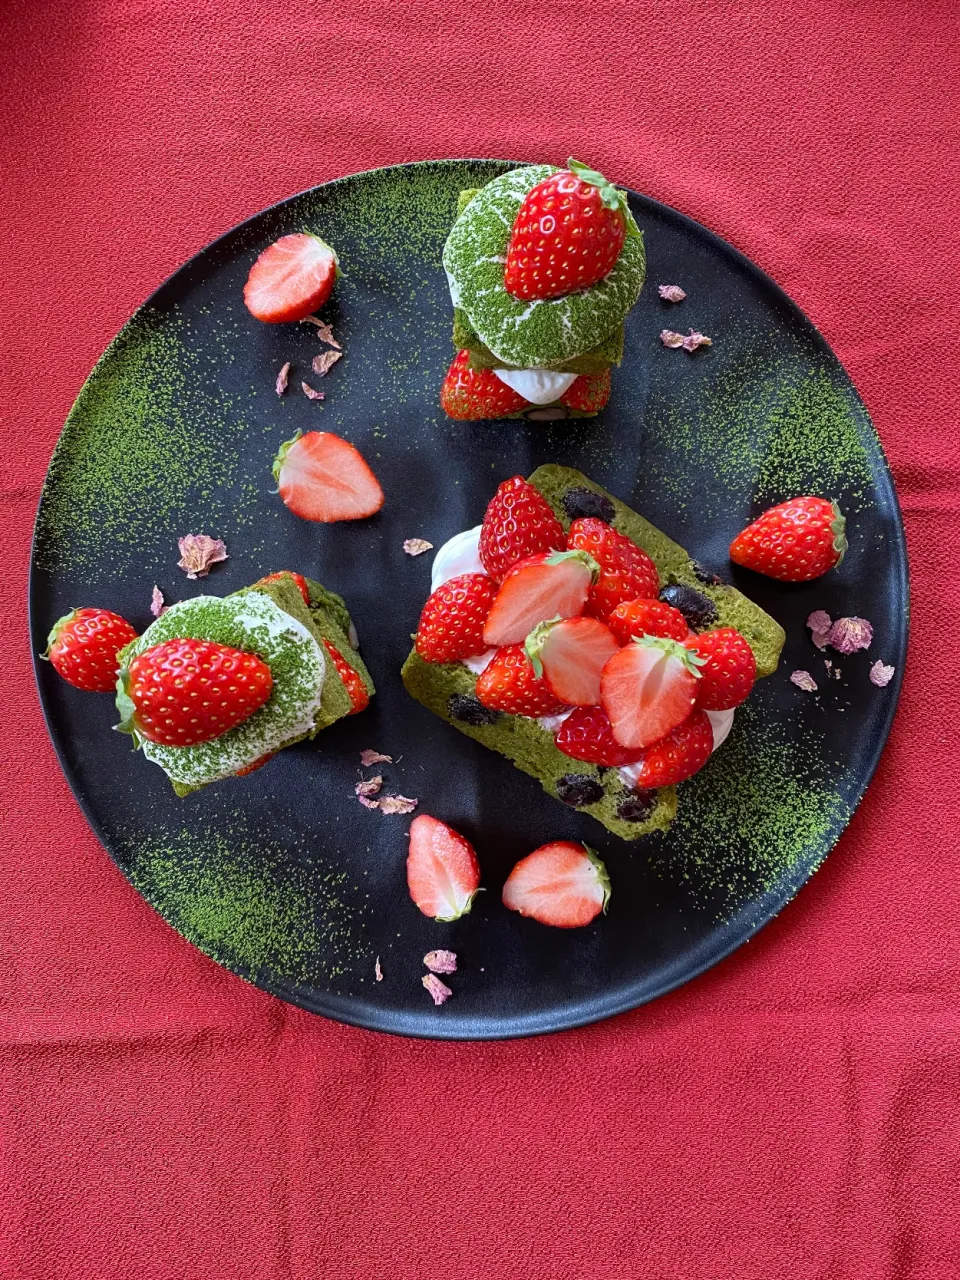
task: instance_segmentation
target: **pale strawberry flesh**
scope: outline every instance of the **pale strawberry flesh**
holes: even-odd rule
[[[614,737],[622,746],[632,749],[645,747],[663,737],[687,718],[694,706],[698,683],[694,665],[689,662],[681,645],[669,639],[646,639],[619,650],[605,666],[601,675],[601,702],[609,718]]]
[[[411,825],[409,836],[409,850],[406,867],[408,887],[412,899],[422,913],[439,921],[452,921],[469,912],[480,881],[480,868],[474,849],[467,839],[448,825],[428,815],[420,814]]]
[[[535,629],[527,641],[527,651],[536,666],[541,663],[544,681],[563,703],[573,706],[590,706],[599,704],[601,671],[620,646],[608,628],[596,619],[589,617],[574,617],[554,623],[548,622]]]
[[[384,494],[374,474],[362,456],[352,444],[331,433],[310,432],[283,446],[275,468],[281,498],[290,510],[303,519],[320,522],[332,522],[365,518],[380,510],[384,501]]]
[[[244,289],[244,303],[255,318],[270,323],[299,321],[310,315],[330,297],[336,278],[337,260],[334,251],[318,237],[302,233],[283,236],[264,250],[253,265]]]
[[[575,617],[583,611],[594,575],[593,561],[582,553],[558,552],[528,557],[507,572],[484,627],[484,643],[489,647],[524,643],[530,632],[540,623],[551,619]]]
[[[610,896],[610,884],[604,865],[595,854],[582,844],[571,841],[556,841],[541,847],[516,864],[504,885],[502,900],[507,908],[547,925],[565,928],[581,927],[588,924],[605,909]]]

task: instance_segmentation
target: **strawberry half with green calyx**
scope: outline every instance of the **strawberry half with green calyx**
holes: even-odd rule
[[[581,551],[559,551],[530,556],[513,566],[504,577],[484,627],[483,638],[486,647],[524,643],[529,634],[539,623],[547,620],[577,616],[583,611],[591,587],[600,569],[592,556]]]
[[[284,236],[266,248],[253,264],[244,288],[244,301],[251,314],[259,320],[272,323],[300,321],[310,315],[328,300],[340,271],[336,252],[319,237],[304,232]]]
[[[440,404],[447,416],[455,420],[473,421],[499,418],[530,407],[530,402],[498,378],[491,369],[475,370],[469,366],[469,351],[461,350],[450,365],[441,388]]]
[[[740,632],[733,628],[722,628],[695,636],[685,641],[686,647],[703,659],[697,691],[696,704],[700,709],[717,711],[730,710],[741,704],[751,692],[756,679],[756,662],[752,649]]]
[[[600,173],[570,158],[567,169],[551,175],[528,191],[516,216],[508,246],[504,274],[504,288],[514,297],[524,300],[548,299],[591,287],[609,274],[619,257],[626,234],[638,234],[627,210],[626,197]]]
[[[636,762],[642,756],[642,751],[628,749],[620,745],[613,736],[609,718],[603,708],[598,706],[577,707],[566,719],[556,734],[554,740],[558,750],[569,757],[609,768],[622,767]]]
[[[705,711],[697,709],[668,734],[645,749],[635,764],[641,765],[636,777],[635,787],[640,790],[674,785],[685,780],[700,770],[708,761],[712,752],[714,739],[712,725]]]
[[[654,599],[639,599],[620,603],[607,619],[607,625],[622,647],[629,644],[632,639],[646,635],[668,637],[683,643],[689,635],[689,627],[683,614],[671,605]]]
[[[611,373],[609,367],[601,372],[594,374],[585,374],[578,376],[570,386],[560,397],[560,402],[569,408],[587,413],[596,413],[608,403],[611,391]]]
[[[425,662],[445,664],[476,656],[489,647],[484,640],[484,626],[497,593],[497,585],[484,573],[468,573],[451,578],[430,594],[422,609],[415,638],[416,651]]]
[[[590,554],[599,565],[599,574],[590,594],[586,611],[605,622],[615,608],[623,602],[644,598],[656,598],[659,591],[659,576],[655,565],[642,549],[610,525],[595,517],[583,517],[572,522],[567,537],[567,548],[582,550]]]
[[[503,887],[502,900],[507,908],[546,925],[564,928],[584,927],[606,910],[611,894],[610,880],[604,864],[596,852],[587,845],[572,841],[555,841],[542,846],[516,864]]]
[[[303,575],[292,571],[278,571],[267,575],[256,582],[253,586],[259,586],[290,579],[296,585],[305,603],[309,606],[310,602],[309,588]]]
[[[835,501],[812,496],[795,498],[768,509],[737,536],[730,545],[729,555],[734,563],[780,581],[801,582],[816,579],[841,563],[848,548],[845,519]]]
[[[538,677],[522,645],[516,644],[501,647],[477,680],[475,694],[480,703],[492,710],[533,718],[556,714],[564,710],[565,706],[542,679]]]
[[[668,638],[645,636],[617,652],[606,665],[601,675],[601,702],[610,719],[613,735],[622,746],[633,749],[643,748],[663,737],[689,716],[695,704],[698,680],[698,668],[704,662],[682,644]]]
[[[470,911],[474,897],[479,890],[480,868],[474,849],[466,838],[450,826],[428,815],[420,814],[411,823],[409,835],[409,849],[406,867],[408,888],[413,901],[423,914],[441,922],[454,921]]]
[[[351,710],[348,714],[353,715],[363,711],[369,705],[370,697],[365,685],[359,673],[346,662],[342,655],[328,640],[324,639],[323,643],[347,692],[351,702]]]
[[[380,510],[384,502],[383,490],[364,458],[353,445],[332,433],[299,431],[281,446],[272,466],[281,499],[292,512],[304,519],[319,522],[333,522],[366,518]]]
[[[600,699],[600,678],[603,668],[620,646],[608,628],[596,618],[579,616],[565,619],[555,618],[541,623],[528,635],[524,646],[537,676],[542,678],[563,703],[573,706],[589,706],[598,704]]]
[[[58,619],[48,635],[47,647],[41,658],[48,660],[61,677],[76,688],[86,691],[109,692],[116,687],[119,651],[137,637],[137,632],[124,618],[108,610],[97,608],[79,608]]]
[[[487,573],[499,583],[511,567],[526,557],[544,552],[565,550],[566,534],[555,514],[540,492],[518,475],[501,482],[487,507],[482,524],[479,546],[480,559]]]
[[[175,638],[148,649],[123,665],[116,682],[116,703],[122,719],[117,729],[132,735],[136,747],[144,740],[182,748],[213,740],[248,719],[270,698],[273,682],[270,668],[257,654],[241,651],[211,641]]]

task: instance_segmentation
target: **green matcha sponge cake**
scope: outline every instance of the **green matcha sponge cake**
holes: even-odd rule
[[[140,636],[121,650],[117,703],[123,721],[120,728],[133,734],[136,745],[166,773],[178,795],[184,795],[221,779],[250,772],[282,749],[308,737],[366,706],[375,688],[356,647],[355,631],[343,599],[316,582],[285,571],[225,597],[200,596],[171,606]],[[210,686],[234,701],[224,714],[229,725],[220,733],[208,726],[192,741],[189,713]],[[158,697],[162,714],[172,702],[169,721],[156,715]]]
[[[461,420],[520,417],[542,420],[595,415],[610,399],[610,368],[622,360],[625,316],[638,298],[646,276],[643,241],[623,194],[597,173],[571,160],[567,171],[544,165],[514,169],[480,188],[461,191],[457,217],[442,255],[454,307],[453,339],[457,352],[441,390],[441,405],[449,416]]]
[[[458,535],[436,554],[433,591],[421,615],[414,647],[401,672],[410,695],[460,731],[506,756],[554,797],[594,817],[616,835],[630,841],[669,827],[677,812],[677,785],[703,766],[729,731],[735,704],[748,694],[754,680],[775,671],[785,636],[779,624],[737,590],[706,573],[678,544],[580,472],[551,464],[500,485],[480,528]]]

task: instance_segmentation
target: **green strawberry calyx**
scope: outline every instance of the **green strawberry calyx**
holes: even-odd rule
[[[302,430],[298,429],[292,438],[282,443],[276,455],[272,465],[272,475],[279,485],[281,470],[287,455],[292,447],[299,441],[303,434]]]
[[[596,871],[598,881],[603,891],[602,912],[606,914],[612,891],[610,879],[605,865],[597,851],[583,842],[583,847],[589,860]]]
[[[524,643],[525,651],[532,664],[536,678],[541,679],[543,675],[543,667],[541,655],[543,647],[550,633],[556,624],[561,621],[561,616],[557,614],[554,618],[540,622],[528,635]]]
[[[831,500],[833,515],[830,526],[833,537],[833,548],[837,555],[837,559],[834,567],[839,567],[845,556],[849,546],[846,534],[846,520],[835,500]]]
[[[116,684],[116,707],[121,718],[120,723],[113,727],[116,731],[131,735],[134,750],[140,748],[144,740],[136,722],[136,706],[130,694],[130,670],[129,665],[125,660],[120,667]]]
[[[596,559],[587,552],[579,549],[573,550],[551,552],[543,563],[554,566],[569,560],[576,560],[584,564],[591,570],[591,586],[597,582],[600,574],[600,566]]]
[[[597,188],[602,204],[612,211],[619,211],[623,216],[627,235],[640,235],[629,212],[625,194],[608,181],[602,173],[587,166],[571,157],[568,161],[567,166],[570,172],[581,181]]]
[[[707,659],[695,653],[684,644],[667,637],[661,637],[645,635],[638,637],[634,637],[632,643],[645,648],[660,650],[669,657],[673,657],[681,661],[686,669],[697,678],[701,678],[700,668],[706,664]]]
[[[51,652],[58,640],[63,630],[75,617],[79,611],[77,608],[73,608],[70,612],[62,616],[56,621],[48,634],[46,650],[39,655],[41,660],[49,661]]]

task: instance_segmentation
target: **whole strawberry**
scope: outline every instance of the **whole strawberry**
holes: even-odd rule
[[[591,287],[609,274],[619,257],[628,228],[625,197],[599,173],[570,158],[567,170],[559,171],[535,186],[526,196],[514,221],[504,272],[504,286],[511,295],[522,300],[553,298]]]
[[[497,593],[497,586],[490,577],[481,573],[470,573],[456,576],[439,586],[428,598],[422,610],[415,639],[415,648],[420,657],[427,663],[451,663],[483,653],[487,647],[483,638],[483,629]]]
[[[732,628],[720,628],[686,640],[686,647],[706,661],[699,668],[696,703],[700,709],[717,711],[733,709],[745,700],[754,685],[756,677],[756,662],[752,649],[740,632]]]
[[[600,566],[600,575],[590,591],[586,612],[605,621],[621,603],[642,598],[656,599],[659,589],[659,580],[656,566],[641,548],[602,520],[595,517],[586,517],[573,521],[567,537],[567,548],[587,551]]]
[[[351,700],[351,710],[348,714],[353,715],[362,711],[369,705],[370,697],[365,685],[359,673],[347,663],[340,652],[328,640],[322,641]]]
[[[478,678],[475,691],[477,699],[486,707],[510,714],[536,718],[555,714],[564,709],[564,704],[556,697],[542,678],[538,678],[522,644],[499,647],[494,658]]]
[[[117,657],[119,651],[137,637],[137,632],[124,618],[108,610],[96,608],[82,608],[73,610],[59,619],[49,633],[47,648],[42,657],[50,662],[61,677],[75,687],[86,691],[111,692],[115,689],[119,664]]]
[[[554,741],[559,751],[572,758],[611,768],[624,766],[636,762],[643,753],[637,749],[630,750],[620,745],[613,736],[610,720],[603,708],[596,706],[576,708],[567,718],[556,733]]]
[[[697,709],[671,732],[645,749],[637,762],[641,766],[637,772],[635,788],[642,790],[674,785],[693,775],[708,762],[713,748],[713,729],[705,710]]]
[[[119,731],[131,733],[138,744],[140,739],[183,748],[212,740],[248,719],[270,698],[273,682],[270,668],[259,656],[210,641],[174,638],[145,650],[121,668],[116,703],[122,719]]]
[[[683,614],[671,605],[655,599],[639,599],[631,601],[626,601],[617,606],[607,620],[607,625],[621,646],[629,644],[632,639],[644,635],[665,637],[684,642],[689,634],[689,627]]]
[[[509,569],[519,561],[535,554],[566,549],[566,537],[563,528],[552,509],[537,489],[518,475],[501,483],[487,507],[483,522],[479,545],[479,555],[486,572],[497,581],[501,581]]]
[[[469,367],[469,351],[461,350],[454,359],[441,386],[440,404],[447,416],[455,420],[470,421],[499,418],[530,407],[529,402],[495,375],[492,370],[474,370]]]
[[[611,386],[610,368],[608,368],[599,373],[579,375],[560,397],[560,402],[569,408],[588,413],[596,413],[606,405],[610,398]]]
[[[802,582],[818,578],[841,563],[848,545],[845,533],[845,519],[835,501],[812,496],[795,498],[768,509],[733,540],[729,553],[734,563],[781,581]]]

